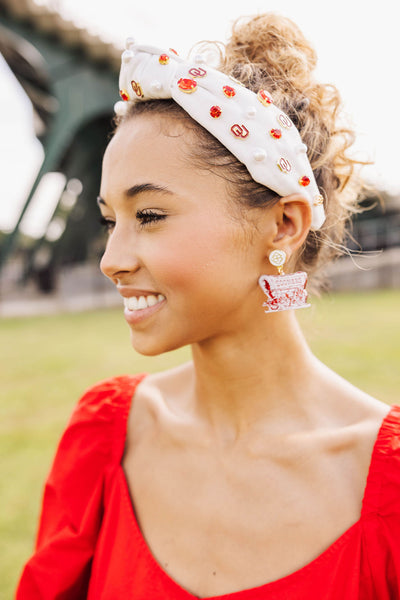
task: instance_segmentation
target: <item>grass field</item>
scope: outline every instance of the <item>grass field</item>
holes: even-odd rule
[[[1,333],[0,362],[1,366],[0,437],[0,553],[0,600],[11,600],[20,570],[32,549],[43,484],[59,437],[74,405],[83,390],[98,380],[117,374],[162,370],[186,360],[191,356],[188,348],[149,359],[134,353],[130,347],[127,327],[119,309],[53,316],[2,320],[0,324]],[[400,403],[400,342],[400,290],[357,294],[337,294],[314,301],[312,309],[298,313],[311,347],[319,358],[360,388],[388,403]]]

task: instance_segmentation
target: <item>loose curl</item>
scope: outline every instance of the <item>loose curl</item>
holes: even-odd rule
[[[341,97],[334,85],[317,83],[312,75],[317,63],[316,53],[295,23],[289,19],[273,13],[267,13],[259,16],[238,19],[233,26],[231,38],[225,46],[214,42],[204,42],[196,46],[193,51],[204,51],[220,55],[219,70],[234,77],[255,93],[263,87],[270,92],[276,105],[288,115],[296,126],[308,149],[307,154],[315,176],[317,184],[324,197],[326,220],[321,229],[310,231],[296,258],[295,269],[304,270],[310,275],[314,293],[323,283],[320,271],[329,261],[346,251],[343,242],[347,224],[352,214],[360,210],[358,201],[362,184],[355,167],[362,163],[347,154],[355,139],[354,132],[348,127],[341,124]],[[126,114],[116,120],[117,127],[133,117],[146,114],[166,115],[179,120],[195,135],[196,144],[187,144],[190,162],[195,167],[211,171],[220,175],[227,181],[230,194],[240,205],[249,208],[265,208],[280,200],[276,193],[253,180],[246,168],[213,136],[193,119],[178,105],[172,100],[153,100],[129,104]]]

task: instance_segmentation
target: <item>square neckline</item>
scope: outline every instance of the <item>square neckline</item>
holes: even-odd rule
[[[362,518],[361,517],[347,529],[337,538],[318,556],[295,571],[275,580],[250,588],[215,596],[197,596],[182,586],[171,576],[166,572],[157,560],[154,555],[142,532],[137,519],[128,484],[122,465],[118,465],[120,481],[125,498],[128,502],[131,522],[136,540],[140,543],[142,549],[158,576],[165,580],[169,586],[173,586],[179,593],[181,597],[190,600],[250,600],[250,594],[257,592],[276,591],[277,588],[291,584],[293,580],[299,580],[318,564],[327,559],[344,544],[361,525]]]
[[[373,488],[379,484],[379,474],[378,465],[380,456],[385,450],[386,430],[390,428],[393,413],[400,410],[397,405],[391,405],[382,420],[373,445],[363,496],[361,509],[359,518],[333,541],[322,553],[298,569],[284,576],[261,585],[221,595],[200,597],[193,594],[182,586],[166,572],[157,560],[145,538],[137,519],[136,512],[126,475],[122,465],[123,451],[118,464],[118,472],[123,492],[128,502],[130,519],[133,527],[135,536],[153,569],[168,585],[174,587],[181,600],[249,600],[254,593],[275,591],[298,582],[312,569],[329,558],[333,553],[338,551],[345,543],[362,525],[363,520],[373,507]],[[123,448],[125,447],[127,420],[136,390],[136,385],[134,390],[130,393],[128,410],[126,412],[125,434]],[[145,373],[136,384],[140,383],[146,377]]]

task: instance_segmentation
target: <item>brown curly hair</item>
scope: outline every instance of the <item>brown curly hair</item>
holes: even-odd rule
[[[203,42],[194,47],[193,52],[203,51],[217,53],[220,59],[219,70],[233,77],[255,92],[262,88],[270,92],[276,105],[288,115],[294,123],[308,149],[307,153],[319,188],[324,197],[326,220],[320,230],[311,230],[297,256],[295,269],[304,270],[311,276],[313,291],[317,291],[323,281],[319,270],[332,259],[345,251],[343,244],[347,222],[353,213],[359,210],[358,199],[362,183],[354,167],[361,163],[348,155],[348,150],[354,141],[354,132],[341,123],[341,99],[338,91],[333,85],[317,83],[312,75],[318,61],[315,51],[296,24],[287,18],[273,13],[267,13],[258,16],[240,18],[234,23],[231,37],[226,45],[214,42]],[[125,115],[116,119],[117,127],[134,116],[146,114],[161,114],[180,119],[196,136],[196,144],[187,145],[191,162],[195,167],[212,171],[225,178],[235,200],[245,207],[268,207],[279,199],[275,193],[253,180],[246,168],[215,138],[172,100],[151,100],[142,102],[130,103]]]

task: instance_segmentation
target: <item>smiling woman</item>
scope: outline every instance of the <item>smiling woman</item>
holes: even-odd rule
[[[400,408],[386,406],[347,383],[316,359],[306,344],[293,310],[307,306],[306,270],[316,288],[318,268],[326,263],[341,243],[344,221],[356,206],[357,184],[347,152],[353,134],[336,126],[339,98],[337,90],[314,82],[315,53],[293,22],[275,15],[263,15],[236,24],[219,71],[208,66],[201,54],[186,62],[170,50],[139,46],[129,39],[122,60],[117,128],[104,156],[99,205],[109,238],[100,267],[122,295],[133,348],[150,356],[191,344],[192,360],[178,368],[151,375],[117,377],[95,385],[81,399],[62,438],[47,482],[35,554],[25,566],[16,595],[20,600],[133,598],[144,600],[211,598],[216,599],[368,600],[396,598],[400,592],[400,442]]]
[[[108,147],[104,160],[101,193],[103,200],[100,205],[110,236],[101,264],[102,271],[115,283],[123,297],[162,296],[167,299],[145,311],[125,311],[126,319],[131,326],[131,339],[136,350],[146,354],[156,354],[196,342],[228,329],[230,318],[235,329],[239,318],[249,324],[249,303],[244,301],[249,293],[259,301],[259,291],[254,285],[254,278],[260,268],[254,249],[255,243],[264,245],[262,232],[257,240],[256,232],[238,218],[232,218],[232,211],[224,179],[204,170],[194,170],[186,159],[187,133],[182,123],[172,121],[167,132],[163,133],[159,117],[132,119],[121,127]],[[238,310],[233,313],[236,304]]]

